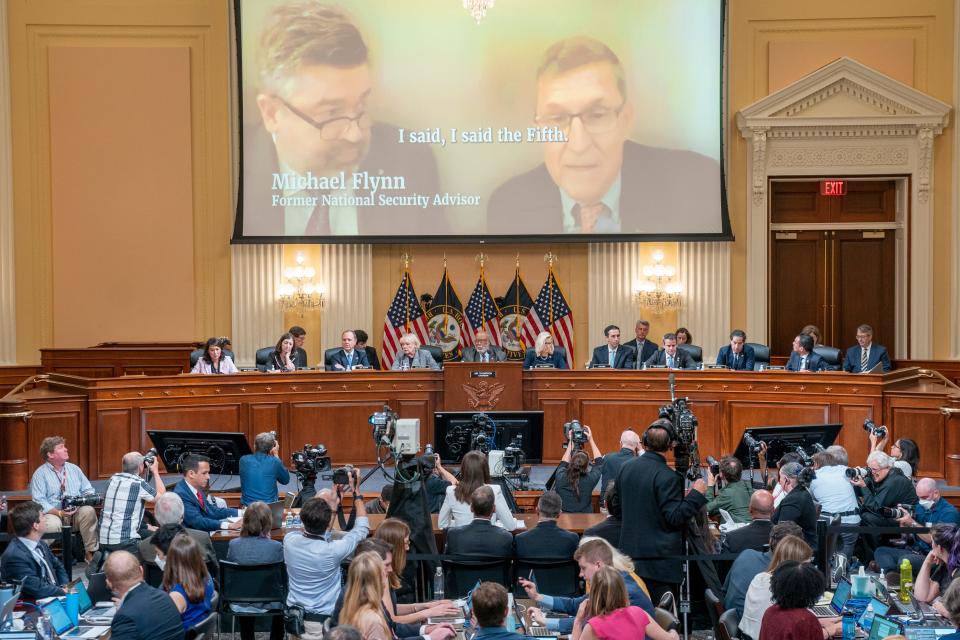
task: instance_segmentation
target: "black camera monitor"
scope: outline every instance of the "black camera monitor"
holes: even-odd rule
[[[509,412],[505,411],[475,412],[434,412],[434,447],[444,464],[458,464],[462,459],[464,454],[472,450],[480,450],[486,453],[491,450],[504,450],[517,436],[521,436],[520,447],[524,453],[527,463],[538,464],[542,462],[543,437],[543,411],[523,411]]]
[[[210,472],[217,474],[239,474],[239,458],[252,452],[245,434],[238,432],[209,432],[170,430],[148,430],[147,434],[158,451],[167,473],[181,473],[181,460],[188,454],[204,455],[210,459]]]
[[[817,451],[817,445],[824,448],[833,445],[842,426],[840,423],[820,424],[751,427],[745,430],[733,455],[743,463],[745,468],[759,466],[755,447],[749,446],[750,437],[757,443],[764,442],[767,448],[766,458],[769,465],[773,466],[787,452],[796,451],[797,447],[802,447],[806,454],[811,455]],[[752,455],[752,464],[748,457]]]

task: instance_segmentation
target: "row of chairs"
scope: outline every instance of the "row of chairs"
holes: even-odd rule
[[[723,604],[718,596],[714,593],[712,589],[708,588],[705,591],[705,597],[708,613],[717,640],[734,640],[740,637],[738,628],[739,620],[736,609],[732,609],[724,610]]]
[[[525,592],[515,578],[528,578],[533,573],[540,592],[563,597],[573,597],[582,593],[577,562],[569,558],[561,559],[552,559],[473,558],[469,559],[443,559],[442,564],[445,580],[445,598],[457,598],[465,596],[478,581],[491,581],[506,585],[515,585],[515,596],[526,597]]]

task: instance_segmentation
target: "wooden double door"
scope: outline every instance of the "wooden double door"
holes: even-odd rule
[[[847,195],[839,198],[819,196],[817,181],[774,183],[771,190],[772,211],[770,293],[771,307],[770,346],[773,355],[789,356],[793,339],[804,325],[814,324],[822,331],[824,344],[845,349],[854,344],[857,326],[867,323],[874,328],[874,342],[886,346],[891,354],[895,354],[896,290],[896,229],[889,227],[895,220],[895,181],[849,182]],[[851,222],[862,223],[862,229],[851,228]],[[814,229],[802,229],[806,223]]]

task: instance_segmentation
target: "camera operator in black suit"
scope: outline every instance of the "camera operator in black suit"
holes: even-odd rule
[[[635,559],[636,573],[646,581],[653,602],[657,602],[666,591],[676,591],[683,577],[683,563],[677,560],[655,559],[659,556],[681,555],[684,551],[684,530],[693,518],[706,504],[706,483],[702,478],[693,483],[691,491],[684,496],[684,482],[681,475],[667,465],[665,454],[676,441],[676,435],[669,420],[659,419],[649,426],[643,436],[644,455],[624,464],[616,480],[616,490],[621,498],[623,521],[619,548]]]

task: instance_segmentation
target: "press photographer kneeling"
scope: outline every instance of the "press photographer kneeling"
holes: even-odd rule
[[[847,472],[853,476],[850,480],[862,500],[861,507],[861,525],[865,527],[898,527],[898,512],[894,509],[900,505],[909,505],[912,509],[919,501],[911,481],[903,475],[901,471],[893,466],[894,460],[882,451],[873,451],[867,458],[867,474],[863,470],[851,469]],[[866,533],[860,535],[860,543],[863,553],[862,558],[873,558],[875,551],[891,536]]]

